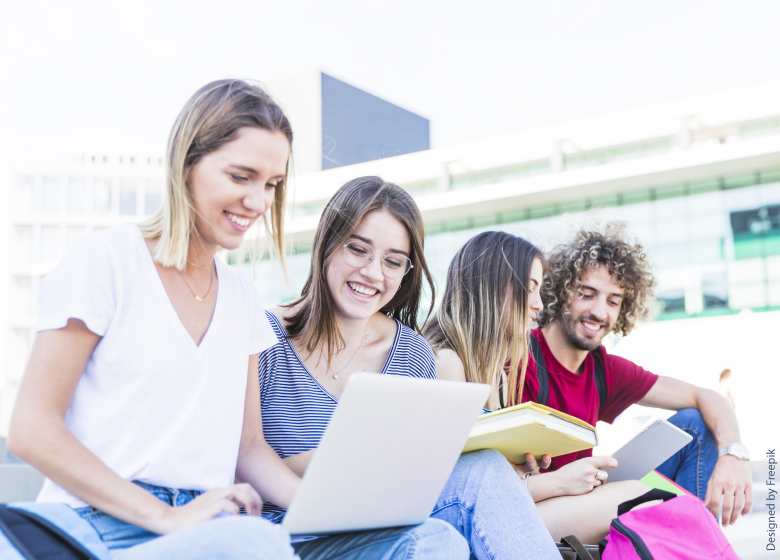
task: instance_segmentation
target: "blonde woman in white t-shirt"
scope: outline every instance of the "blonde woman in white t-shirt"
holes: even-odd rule
[[[263,439],[256,371],[258,353],[276,342],[252,285],[238,272],[214,257],[220,248],[236,249],[256,222],[264,222],[282,260],[282,221],[292,133],[287,117],[261,88],[236,79],[208,83],[187,102],[171,132],[167,157],[167,185],[162,209],[145,224],[124,226],[93,235],[77,244],[45,280],[41,288],[37,334],[14,409],[8,442],[9,450],[48,477],[38,501],[67,503],[93,525],[115,558],[294,558],[287,534],[258,517],[264,500],[288,505],[300,481]],[[237,514],[242,506],[250,516],[220,515]]]

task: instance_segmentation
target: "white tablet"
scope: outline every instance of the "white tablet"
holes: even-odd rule
[[[608,482],[614,482],[628,480],[639,480],[655,469],[692,440],[692,436],[665,420],[654,420],[642,431],[612,455],[618,462],[618,468],[606,467],[602,469],[608,473]]]

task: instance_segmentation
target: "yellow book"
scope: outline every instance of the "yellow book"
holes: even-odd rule
[[[546,406],[531,402],[521,404],[486,414],[480,416],[471,431],[464,452],[486,449],[496,449],[511,461],[517,464],[525,463],[525,455],[532,452],[538,461],[545,453],[554,457],[598,446],[598,436],[595,428],[584,421]]]

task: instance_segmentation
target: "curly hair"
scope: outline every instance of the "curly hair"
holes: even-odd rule
[[[606,266],[611,276],[624,291],[622,305],[612,332],[626,336],[639,321],[650,318],[656,282],[647,256],[640,242],[631,243],[625,239],[624,234],[626,226],[625,222],[609,222],[604,232],[580,230],[571,243],[556,246],[549,255],[548,266],[541,291],[544,308],[537,316],[539,326],[544,327],[568,314],[573,296],[582,297],[582,276],[587,269],[594,270],[601,265]]]

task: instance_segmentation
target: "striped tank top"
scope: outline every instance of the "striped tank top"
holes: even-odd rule
[[[328,392],[307,369],[290,341],[286,339],[286,331],[277,317],[270,312],[265,311],[279,342],[259,355],[259,378],[264,436],[269,445],[283,458],[317,448],[339,400]],[[435,364],[433,352],[423,337],[397,321],[397,330],[392,346],[381,373],[388,375],[401,375],[435,380]],[[271,521],[280,522],[285,510],[273,504],[264,504],[263,516]]]

